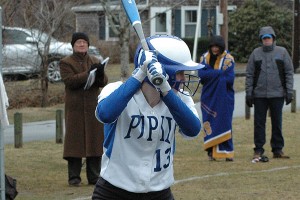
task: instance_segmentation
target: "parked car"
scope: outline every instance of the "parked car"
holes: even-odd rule
[[[40,74],[41,70],[42,59],[41,55],[43,55],[45,45],[47,40],[49,36],[45,33],[40,32],[39,30],[33,29],[29,29],[14,27],[2,27],[2,36],[3,44],[2,53],[3,57],[2,62],[2,72],[5,77],[16,77],[20,76],[31,77],[35,75]],[[49,82],[57,82],[61,80],[59,65],[60,59],[68,55],[72,54],[73,50],[71,44],[59,41],[52,37],[51,38],[49,47],[48,62],[48,69],[47,74]],[[89,53],[98,57],[101,62],[103,59],[96,47],[90,45],[89,49]],[[39,49],[42,54],[39,56]]]

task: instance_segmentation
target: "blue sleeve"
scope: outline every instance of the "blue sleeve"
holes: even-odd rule
[[[141,83],[136,79],[132,77],[131,77],[117,89],[104,99],[98,103],[97,107],[96,108],[96,112],[97,118],[101,120],[104,123],[111,123],[115,121],[120,115],[126,107],[128,103],[135,93],[140,89],[141,85]]]
[[[207,66],[203,68],[198,70],[198,75],[200,79],[202,85],[206,84],[206,83],[219,78],[222,74],[222,71],[220,70],[215,70],[208,65],[205,65]]]
[[[163,100],[169,109],[177,124],[181,130],[183,134],[188,136],[193,137],[198,135],[201,129],[201,124],[199,119],[198,118],[178,96],[171,90],[172,91],[169,91],[167,95],[163,97]]]
[[[224,75],[226,80],[227,85],[231,87],[233,87],[235,77],[234,66],[235,68],[235,63],[233,62],[231,62],[231,66],[224,71]]]
[[[200,78],[201,84],[203,85],[207,83],[212,81],[217,80],[221,77],[221,78],[225,79],[227,85],[233,87],[235,76],[234,69],[235,63],[233,62],[231,62],[231,66],[224,71],[222,70],[215,70],[209,66],[207,66],[204,68],[198,70],[198,75]]]

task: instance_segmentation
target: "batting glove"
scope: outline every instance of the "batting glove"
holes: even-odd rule
[[[163,80],[166,77],[162,77],[163,75],[163,70],[161,66],[158,62],[156,55],[156,51],[144,51],[142,52],[141,61],[142,61],[144,66],[147,66],[148,72],[147,74],[150,81],[153,85],[157,86],[161,84],[162,84]]]
[[[142,54],[140,59],[139,60],[138,67],[133,71],[132,76],[141,82],[143,82],[145,78],[147,75],[147,65],[144,65],[144,62],[146,62],[146,57],[145,52],[144,50],[140,50],[143,52],[141,52]],[[149,57],[148,59],[150,59]]]
[[[157,90],[163,93],[168,91],[172,89],[171,88],[167,80],[168,80],[168,75],[164,75],[166,74],[163,69],[162,65],[158,62],[150,62],[150,64],[148,66],[148,71],[147,75],[149,80],[153,80],[158,77],[163,81],[159,84],[153,84]]]
[[[137,68],[132,72],[132,76],[138,80],[138,81],[142,83],[147,75],[147,74],[143,69],[142,70],[143,66],[141,66]]]
[[[148,68],[149,68],[149,64],[154,62],[158,62],[156,55],[156,52],[154,51],[146,51],[142,50],[141,54],[142,54],[140,59],[140,63]]]

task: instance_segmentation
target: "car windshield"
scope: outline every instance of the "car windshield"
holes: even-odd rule
[[[33,29],[31,31],[32,36],[35,40],[39,41],[44,44],[47,42],[49,35],[45,33],[40,32],[39,30]],[[58,42],[55,38],[51,37],[51,42]]]

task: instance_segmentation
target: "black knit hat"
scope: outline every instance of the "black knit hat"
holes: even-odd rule
[[[220,49],[220,53],[223,53],[225,49],[225,42],[222,36],[218,35],[214,35],[216,36],[212,36],[209,44],[209,48],[210,48],[215,45],[219,47]]]
[[[86,34],[82,32],[75,32],[74,34],[73,32],[71,44],[73,48],[75,42],[79,39],[83,39],[83,40],[87,41],[89,47],[89,39],[87,35],[88,34]]]

